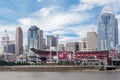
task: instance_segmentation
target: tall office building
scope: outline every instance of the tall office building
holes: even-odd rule
[[[97,50],[97,36],[96,32],[87,32],[87,49],[90,50]]]
[[[87,37],[83,38],[79,43],[79,51],[84,51],[88,50],[87,43]]]
[[[64,51],[64,44],[58,44],[58,51]]]
[[[118,43],[118,23],[116,18],[114,14],[113,13],[111,8],[107,6],[105,6],[102,11],[102,12],[99,17],[98,22],[98,50],[110,50],[115,48]]]
[[[52,35],[48,35],[47,38],[47,46],[48,48],[53,47],[57,47],[57,37],[55,37]]]
[[[23,52],[23,33],[21,27],[17,27],[16,30],[16,38],[15,51],[16,56],[18,56],[22,54]]]
[[[72,51],[75,56],[76,51],[79,51],[79,42],[67,42],[65,47],[65,51]]]
[[[4,51],[3,52],[7,53],[11,53],[15,54],[15,44],[7,44],[9,45],[4,45]]]
[[[43,31],[41,30],[36,26],[31,26],[28,31],[28,52],[30,48],[35,48],[36,49],[43,50]]]
[[[39,41],[38,45],[39,43],[39,50],[43,50],[44,49],[43,36],[43,30],[39,30],[38,33]]]

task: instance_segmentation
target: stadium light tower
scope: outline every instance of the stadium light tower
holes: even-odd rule
[[[57,57],[57,64],[59,61],[58,49],[59,38],[59,34],[56,35],[57,41],[57,51],[56,49]]]

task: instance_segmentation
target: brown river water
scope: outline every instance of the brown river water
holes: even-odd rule
[[[0,80],[120,80],[120,71],[93,71],[89,72],[91,71],[81,72],[77,71],[75,72],[0,72]]]

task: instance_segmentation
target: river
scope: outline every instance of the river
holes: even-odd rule
[[[108,71],[106,72],[104,71],[102,72],[103,71],[99,72],[101,71],[96,72],[98,71],[94,72],[95,71],[91,72],[81,72],[77,71],[75,72],[0,72],[0,80],[120,80],[120,72],[118,71]]]

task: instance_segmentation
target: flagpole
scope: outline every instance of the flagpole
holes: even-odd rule
[[[51,52],[52,40],[50,38],[50,63],[52,63],[52,56]]]
[[[57,64],[59,62],[58,51],[58,46],[59,38],[59,34],[57,34],[56,38],[57,36],[57,51],[56,49],[57,53],[56,51],[57,55]]]

